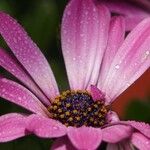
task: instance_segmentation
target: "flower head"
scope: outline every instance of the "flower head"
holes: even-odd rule
[[[62,50],[64,58],[70,86],[70,89],[60,94],[52,71],[45,58],[37,46],[32,41],[22,27],[11,17],[5,13],[0,12],[0,33],[14,54],[11,55],[1,48],[0,51],[0,65],[21,81],[22,85],[11,80],[7,79],[2,76],[0,78],[0,96],[27,109],[33,113],[31,115],[14,113],[7,114],[0,117],[0,141],[3,142],[9,141],[32,133],[40,137],[53,138],[58,138],[52,148],[53,149],[61,148],[62,149],[96,149],[103,141],[108,143],[108,149],[112,149],[118,145],[124,146],[126,142],[130,147],[135,146],[142,149],[150,149],[150,127],[148,124],[131,121],[120,121],[116,113],[111,110],[111,105],[113,101],[149,68],[150,62],[149,56],[150,52],[150,17],[144,20],[128,34],[125,39],[125,22],[124,17],[111,17],[108,8],[104,5],[95,3],[91,0],[71,0],[67,6],[64,13],[61,32],[62,40]]]

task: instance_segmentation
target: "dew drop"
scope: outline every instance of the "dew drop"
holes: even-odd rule
[[[85,11],[85,15],[88,15],[88,11]]]
[[[25,101],[26,97],[27,96],[23,96],[22,100],[23,98]]]
[[[27,44],[29,42],[26,40],[24,40],[24,43]]]
[[[20,97],[18,97],[18,100],[22,100],[22,98]]]
[[[137,66],[137,63],[135,61],[134,65]]]
[[[130,85],[130,83],[127,83],[126,86],[129,87]]]
[[[68,11],[67,14],[69,17],[71,15],[71,11]]]
[[[67,50],[66,53],[69,54],[69,50]]]
[[[18,36],[18,40],[21,40],[21,38],[22,37]]]
[[[4,89],[2,89],[3,94],[6,90]]]
[[[93,12],[96,12],[96,8],[93,8]]]
[[[150,54],[150,51],[147,51],[144,53],[144,57],[143,55],[142,61],[147,59]]]
[[[17,39],[14,37],[13,39],[14,43],[17,43]]]
[[[80,37],[84,37],[84,34],[80,34]]]
[[[67,34],[67,31],[65,30],[62,31],[64,32],[62,33]]]
[[[115,67],[115,69],[119,69],[121,67],[117,64]]]
[[[1,80],[5,83],[9,82],[4,78]]]
[[[5,22],[6,26],[8,23],[7,19]]]
[[[53,126],[54,131],[55,130],[58,130],[60,128],[56,126]]]
[[[10,70],[13,72],[15,72],[15,70],[13,69]]]
[[[145,54],[148,56],[150,53],[150,51],[146,51]]]

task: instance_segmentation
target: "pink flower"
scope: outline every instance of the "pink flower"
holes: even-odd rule
[[[111,110],[110,107],[114,100],[148,69],[150,64],[150,17],[144,20],[125,37],[125,22],[124,17],[111,17],[108,8],[103,5],[97,5],[91,0],[71,0],[67,6],[64,13],[61,32],[62,40],[62,49],[71,90],[64,92],[59,96],[59,91],[52,71],[48,63],[36,44],[33,43],[24,30],[15,20],[8,15],[2,12],[0,14],[0,33],[14,54],[12,55],[0,48],[0,65],[21,81],[22,85],[14,81],[7,79],[2,76],[0,78],[0,96],[5,99],[29,110],[33,114],[24,114],[12,113],[4,115],[0,117],[0,142],[6,142],[30,134],[34,134],[40,137],[47,138],[58,138],[51,149],[79,149],[90,150],[97,149],[102,142],[108,142],[107,149],[115,149],[119,146],[121,147],[130,148],[134,146],[140,149],[146,150],[150,150],[150,125],[144,123],[132,121],[120,121],[116,113]]]
[[[132,29],[140,22],[145,18],[149,16],[150,16],[150,1],[148,0],[98,0],[101,4],[105,4],[109,9],[113,15],[120,15],[124,16],[125,20],[126,27],[126,31],[127,29],[128,31]]]

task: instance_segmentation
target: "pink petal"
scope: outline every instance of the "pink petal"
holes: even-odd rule
[[[62,22],[62,28],[61,32],[62,42],[62,46],[63,54],[66,66],[68,76],[71,89],[85,89],[88,85],[88,83],[90,79],[90,77],[92,78],[90,84],[94,84],[98,77],[99,70],[103,53],[104,53],[104,49],[106,46],[109,22],[110,18],[110,15],[106,7],[102,6],[99,8],[94,4],[92,0],[71,0],[67,6],[65,10]],[[94,74],[94,79],[93,77]]]
[[[68,130],[68,134],[69,138],[73,144],[77,149],[85,149],[83,150],[87,149],[91,150],[95,149],[100,145],[102,138],[102,133],[100,128],[84,127],[84,126],[79,128],[69,127]]]
[[[48,112],[44,105],[29,91],[24,87],[15,82],[12,81],[2,77],[0,77],[0,97],[1,97],[8,100],[9,101],[14,103],[27,109],[28,110],[32,111],[32,112],[44,115],[46,115],[47,112],[48,114]]]
[[[33,43],[31,39],[24,30],[13,18],[6,14],[2,12],[0,14],[0,32],[2,36],[17,58],[20,62],[25,68],[39,86],[47,96],[48,98],[52,98],[56,96],[58,94],[58,90],[57,85],[54,78],[53,74],[50,68],[48,63],[43,55],[35,43]]]
[[[125,17],[126,25],[126,30],[130,30],[134,28],[137,24],[143,20],[144,18],[149,17],[149,13],[142,9],[143,8],[137,7],[135,7],[137,6],[125,1],[121,1],[121,3],[119,0],[117,1],[112,0],[108,0],[106,1],[101,2],[106,5],[112,13],[123,15]],[[134,3],[135,5],[135,2]]]
[[[27,124],[26,118],[27,117],[20,114],[12,113],[11,114],[7,114],[2,116],[0,116],[0,142],[5,142],[9,141],[22,137],[26,135],[25,129]]]
[[[109,111],[107,114],[107,115],[106,119],[108,124],[113,123],[118,123],[116,122],[120,121],[119,117],[117,113],[113,111]]]
[[[134,146],[135,144],[135,147],[141,150],[150,150],[150,139],[145,137],[145,136],[139,133],[134,133],[132,136],[131,141],[133,144]]]
[[[98,100],[105,100],[105,96],[96,86],[92,85],[91,86],[91,92],[90,92],[92,96],[93,100],[97,101]]]
[[[139,131],[143,134],[149,138],[150,138],[150,125],[143,122],[130,121],[126,121],[124,122],[130,125],[135,128],[135,129]]]
[[[125,23],[126,25],[125,26],[127,31],[129,31],[135,28],[137,24],[138,25],[144,18],[140,18],[136,17],[138,18],[130,17],[132,18],[128,17],[130,18],[126,17],[125,19]],[[145,16],[145,18],[146,18],[146,17]]]
[[[33,115],[28,118],[29,119],[29,123],[27,127],[27,131],[28,131],[35,134],[36,135],[40,137],[49,138],[60,137],[65,135],[67,131],[65,130],[67,130],[66,126],[63,125],[59,122],[55,120],[41,116],[35,115]]]
[[[102,137],[103,141],[111,143],[116,143],[121,141],[125,139],[130,137],[132,133],[132,128],[130,126],[124,125],[111,125],[113,126],[109,126],[103,129],[102,130],[102,135],[103,133]]]
[[[109,35],[108,39],[107,48],[105,52],[105,54],[103,58],[103,61],[101,69],[98,83],[98,87],[101,89],[102,88],[107,74],[114,57],[115,57],[116,53],[117,53],[118,49],[122,44],[124,40],[125,34],[125,25],[124,18],[122,17],[113,17],[111,20],[109,31]]]
[[[105,79],[105,82],[102,91],[106,91],[104,92],[113,100],[118,96],[132,84],[136,80],[149,68],[150,64],[150,58],[149,60],[150,52],[149,48],[150,46],[150,18],[148,18],[141,22],[136,28],[132,30],[116,54]]]
[[[56,139],[52,146],[50,150],[77,150],[72,144],[68,138],[69,137],[66,136]]]
[[[17,78],[23,83],[40,98],[40,100],[46,104],[46,105],[50,105],[50,102],[39,89],[35,83],[33,81],[26,71],[25,72],[24,67],[19,64],[15,57],[14,57],[9,54],[4,50],[1,47],[0,50],[0,66],[1,66],[11,73],[12,74]]]
[[[99,33],[97,34],[99,34],[97,38],[98,38],[97,46],[96,49],[97,47],[97,52],[94,59],[94,66],[91,68],[93,68],[91,78],[90,76],[89,87],[91,84],[95,85],[97,84],[99,76],[101,64],[102,64],[103,55],[104,55],[107,44],[108,38],[108,34],[110,22],[110,13],[107,8],[102,5],[99,5],[98,9],[99,11],[99,18],[98,18],[100,22],[99,28],[97,32]],[[94,35],[92,38],[94,39]],[[90,36],[89,34],[88,36]]]

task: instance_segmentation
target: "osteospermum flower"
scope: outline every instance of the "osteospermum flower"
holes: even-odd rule
[[[34,134],[40,137],[49,138],[58,138],[51,149],[79,149],[90,150],[97,149],[103,141],[108,143],[107,149],[117,149],[118,147],[131,149],[134,146],[140,149],[146,150],[150,149],[150,128],[149,124],[132,121],[120,121],[116,113],[111,110],[111,105],[114,100],[148,69],[150,62],[149,56],[150,52],[150,18],[144,19],[124,40],[125,28],[124,17],[111,17],[108,9],[103,5],[97,5],[91,0],[71,0],[67,6],[64,13],[62,24],[61,36],[62,40],[62,50],[64,58],[70,86],[70,89],[60,94],[57,85],[50,67],[45,58],[36,45],[32,41],[21,26],[10,16],[2,12],[0,14],[0,33],[14,54],[11,55],[1,48],[0,51],[0,65],[21,81],[22,85],[11,80],[7,79],[2,76],[0,78],[0,96],[5,99],[29,110],[33,114],[24,114],[12,113],[4,115],[0,117],[0,142],[6,142],[30,134]]]

